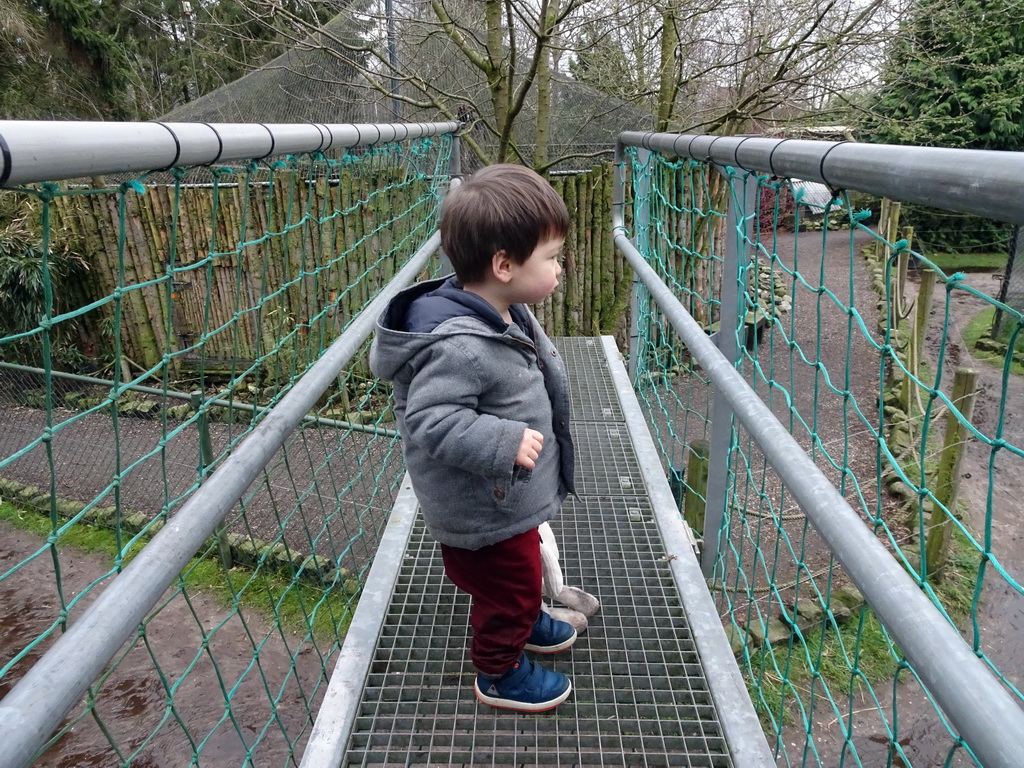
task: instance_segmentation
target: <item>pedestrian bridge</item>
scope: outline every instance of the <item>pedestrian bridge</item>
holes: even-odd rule
[[[495,711],[475,702],[467,658],[467,601],[444,580],[437,551],[418,521],[385,386],[370,375],[364,358],[374,319],[398,289],[444,269],[435,222],[444,191],[461,177],[458,123],[369,125],[98,124],[0,121],[0,246],[16,256],[1,287],[0,457],[0,619],[0,765],[267,766],[515,765],[519,766],[1016,765],[1024,731],[1020,675],[999,656],[991,601],[1024,595],[1013,549],[987,533],[1001,521],[999,472],[1017,472],[1024,453],[1005,406],[1018,387],[1010,356],[975,417],[978,374],[949,351],[958,311],[969,303],[994,310],[1010,351],[1024,322],[1022,312],[929,260],[897,226],[899,200],[1017,223],[1024,219],[1023,158],[1012,154],[732,137],[622,133],[612,164],[553,181],[572,215],[561,290],[534,311],[561,349],[571,375],[579,489],[555,524],[567,581],[597,595],[603,607],[575,647],[552,661],[575,682],[570,700],[537,716]],[[850,203],[853,191],[884,200],[879,222]],[[808,204],[806,183],[819,184],[832,200]],[[965,513],[957,498],[988,499]],[[950,478],[978,474],[961,492]],[[963,473],[964,460],[989,470]]]
[[[302,765],[607,765],[694,766],[775,765],[694,554],[694,541],[680,517],[613,338],[558,338],[572,384],[573,430],[578,447],[577,492],[554,523],[566,580],[598,596],[603,608],[570,651],[544,658],[546,663],[573,679],[572,698],[545,716],[519,714],[478,704],[472,691],[473,672],[465,651],[469,643],[468,598],[445,579],[439,549],[422,526],[410,486],[403,486],[341,654]]]

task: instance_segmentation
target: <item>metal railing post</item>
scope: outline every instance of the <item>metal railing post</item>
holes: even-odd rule
[[[634,210],[634,243],[638,250],[646,256],[650,239],[650,197],[651,187],[649,171],[651,152],[640,147],[637,151],[637,166],[647,167],[648,171],[633,175],[633,191],[636,202]],[[640,306],[642,286],[634,271],[631,291],[629,344],[628,357],[628,372],[631,380],[635,380],[637,372],[639,350],[640,322]]]
[[[199,438],[199,450],[198,475],[200,485],[205,481],[205,473],[207,469],[215,460],[213,445],[209,430],[209,419],[207,410],[203,407],[204,403],[204,394],[200,391],[193,391],[191,395],[191,406],[197,413],[196,425]],[[220,559],[225,571],[230,571],[234,564],[232,552],[227,537],[227,527],[222,521],[214,529],[214,536],[217,542]]]
[[[453,178],[461,178],[462,174],[461,149],[461,129],[452,134],[452,146],[449,167],[449,176]]]
[[[718,348],[727,360],[735,367],[739,359],[738,335],[742,325],[743,297],[746,290],[745,281],[749,257],[750,224],[749,217],[748,185],[746,178],[734,185],[727,174],[722,171],[730,190],[725,226],[726,230],[720,300],[719,329],[716,337]],[[718,558],[721,529],[727,504],[727,489],[730,447],[733,435],[733,410],[723,393],[716,389],[714,397],[707,488],[701,556],[701,569],[706,578],[711,578]]]
[[[463,175],[461,157],[461,134],[465,127],[465,125],[452,134],[452,146],[449,164],[449,170],[450,184],[441,190],[442,200],[453,189],[460,183]],[[451,274],[454,269],[448,256],[441,247],[439,251],[441,262],[441,274]]]

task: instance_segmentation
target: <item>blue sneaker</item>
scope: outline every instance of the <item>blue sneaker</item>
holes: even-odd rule
[[[541,653],[554,653],[566,649],[573,645],[577,638],[577,633],[574,627],[568,623],[554,619],[542,610],[532,629],[531,634],[525,646],[525,650]]]
[[[528,658],[525,654],[521,654],[514,666],[502,676],[494,678],[478,674],[474,686],[477,698],[482,702],[491,706],[526,712],[538,712],[552,709],[561,703],[570,695],[572,687],[569,680],[564,674],[543,668]]]

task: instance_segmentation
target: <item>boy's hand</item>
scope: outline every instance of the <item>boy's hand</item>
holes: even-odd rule
[[[518,453],[516,457],[515,464],[530,470],[535,469],[536,461],[542,449],[544,438],[543,434],[537,431],[527,428],[524,433]]]

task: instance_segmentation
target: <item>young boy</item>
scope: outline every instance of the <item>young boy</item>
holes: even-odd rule
[[[539,525],[553,518],[573,486],[574,452],[569,429],[570,404],[564,362],[525,304],[541,302],[555,291],[561,271],[560,254],[568,226],[567,207],[547,182],[533,171],[514,165],[494,165],[479,171],[450,193],[444,203],[440,224],[442,244],[456,275],[419,284],[399,293],[379,319],[369,362],[376,375],[394,382],[395,410],[409,472],[428,530],[439,541],[447,577],[471,596],[472,661],[478,672],[474,687],[478,698],[489,705],[523,711],[544,711],[567,699],[572,687],[566,675],[540,667],[522,651],[553,653],[573,645],[576,629],[541,612],[541,571]]]

